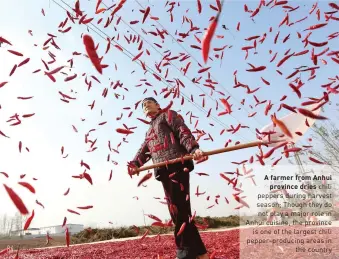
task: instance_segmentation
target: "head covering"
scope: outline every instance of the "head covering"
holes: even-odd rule
[[[143,103],[148,100],[150,100],[156,103],[157,104],[159,103],[156,101],[157,100],[152,97],[148,97],[144,99],[143,99],[142,103],[142,107],[143,107]]]

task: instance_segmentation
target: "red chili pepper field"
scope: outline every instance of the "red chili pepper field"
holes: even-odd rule
[[[282,258],[287,256],[291,259],[300,259],[304,258],[313,259],[327,258],[332,259],[339,258],[339,227],[331,228],[333,234],[329,235],[309,235],[299,238],[304,239],[314,240],[330,238],[333,242],[330,244],[304,244],[305,249],[318,249],[325,246],[332,249],[330,254],[314,252],[297,253],[295,250],[296,244],[256,245],[246,245],[246,240],[256,238],[252,233],[254,228],[240,229],[236,229],[227,231],[213,232],[202,232],[201,234],[208,250],[211,258],[218,259],[243,259]],[[34,258],[55,259],[78,258],[86,259],[95,258],[101,259],[116,258],[129,258],[133,259],[142,258],[161,258],[166,259],[175,258],[175,249],[172,235],[164,235],[159,238],[156,236],[147,237],[141,241],[140,238],[126,241],[119,240],[115,242],[111,241],[89,244],[74,245],[69,247],[63,247],[40,249],[20,250],[20,258]],[[5,254],[3,258],[14,258],[16,251]],[[276,236],[260,234],[260,239],[271,238],[277,238]],[[277,229],[277,227],[266,227],[261,229]],[[283,238],[290,237],[280,235],[279,238]],[[292,230],[297,228],[291,227]]]

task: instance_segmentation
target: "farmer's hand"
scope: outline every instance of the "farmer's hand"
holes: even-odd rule
[[[208,160],[208,156],[206,156],[202,153],[204,152],[199,149],[197,149],[193,154],[193,159],[199,163],[203,162],[207,160]]]
[[[139,175],[138,167],[130,166],[132,167],[128,167],[128,172],[131,177],[133,177],[131,176],[136,174]]]

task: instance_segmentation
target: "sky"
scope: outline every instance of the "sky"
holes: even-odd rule
[[[38,227],[61,224],[65,215],[70,223],[99,227],[144,224],[144,214],[153,214],[164,220],[169,219],[168,208],[153,197],[165,198],[161,183],[152,178],[144,186],[136,187],[144,172],[131,180],[127,173],[127,162],[133,158],[144,139],[147,126],[136,118],[146,119],[139,106],[136,111],[133,105],[147,96],[154,96],[164,108],[173,100],[172,109],[181,113],[192,132],[197,120],[200,120],[196,128],[212,135],[213,141],[207,135],[198,140],[202,151],[222,148],[228,140],[244,143],[256,140],[256,129],[260,129],[271,122],[269,115],[276,112],[278,118],[289,114],[287,110],[278,110],[282,95],[288,96],[284,103],[298,107],[310,97],[320,98],[325,90],[321,85],[329,82],[328,78],[335,77],[338,65],[325,54],[321,57],[327,61],[326,65],[319,60],[315,79],[309,81],[310,71],[299,74],[305,84],[300,90],[303,98],[299,99],[288,85],[292,81],[284,79],[299,66],[314,66],[310,58],[312,46],[305,47],[301,41],[309,31],[304,30],[311,26],[326,21],[323,12],[331,10],[327,2],[321,0],[313,13],[309,14],[314,1],[291,1],[288,5],[300,8],[289,14],[290,22],[307,17],[305,21],[289,26],[278,26],[287,14],[281,6],[263,7],[252,20],[249,13],[244,12],[245,3],[251,11],[257,8],[259,1],[225,1],[211,49],[226,46],[222,62],[213,56],[222,52],[210,51],[211,60],[204,64],[200,50],[191,47],[200,44],[196,38],[201,40],[210,20],[216,13],[209,5],[217,6],[215,1],[202,1],[202,13],[198,14],[196,1],[181,1],[175,5],[172,22],[165,1],[127,1],[107,28],[103,28],[108,16],[108,12],[95,15],[96,1],[80,1],[80,9],[89,17],[94,17],[93,25],[89,24],[93,31],[77,21],[73,25],[69,20],[63,29],[72,26],[68,33],[59,32],[58,25],[67,18],[65,9],[72,12],[68,5],[74,8],[75,1],[45,0],[27,1],[6,1],[6,8],[1,8],[0,13],[1,28],[0,35],[11,42],[12,46],[3,44],[0,49],[0,82],[8,82],[0,91],[0,130],[11,138],[0,137],[0,172],[7,172],[9,179],[0,174],[0,185],[5,184],[12,188],[23,200],[30,212],[35,209],[35,216],[30,227]],[[220,172],[234,172],[238,166],[233,163],[248,159],[259,151],[254,148],[211,156],[208,161],[197,165],[191,175],[191,200],[193,211],[202,216],[226,216],[239,213],[233,209],[239,205],[232,197],[233,190],[220,176]],[[163,98],[162,89],[171,86],[169,82],[156,80],[152,74],[157,71],[154,64],[159,63],[168,49],[173,57],[182,53],[191,57],[184,61],[174,60],[167,66],[162,66],[160,75],[164,78],[168,67],[168,80],[180,79],[185,86],[179,89],[185,97],[185,103],[181,106],[181,99]],[[86,52],[80,36],[84,33],[90,34],[98,46],[98,56],[104,56],[102,63],[108,65],[101,76],[84,55],[73,55]],[[65,83],[63,73],[55,74],[55,84],[44,73],[46,69],[42,61],[51,61],[48,50],[56,56],[56,61],[49,65],[49,70],[62,66],[68,66],[61,71],[69,75],[78,74],[74,80]],[[337,21],[331,19],[326,27],[312,31],[309,40],[315,42],[327,41],[327,36],[337,31]],[[140,52],[138,43],[128,43],[123,36],[129,39],[130,35],[143,38],[143,54],[140,58],[152,71],[145,74],[138,62],[131,59]],[[1,214],[13,215],[18,211],[1,185],[0,190]],[[327,104],[323,115],[336,122],[338,118],[338,95],[330,95],[331,105]],[[246,61],[242,47],[253,45],[247,38],[257,35],[261,36],[266,32],[267,36],[263,44],[257,42],[257,55],[251,50]],[[308,54],[288,59],[279,69],[285,76],[280,76],[276,71],[277,63],[289,48],[292,53],[310,49]],[[209,67],[211,79],[218,82],[215,91],[203,85],[209,73],[197,73],[201,67]],[[71,178],[84,172],[85,167],[81,167],[82,160],[90,166],[88,172],[94,181],[92,186],[85,180]],[[251,166],[258,168],[255,175],[256,182],[262,180],[261,171],[270,171],[272,160],[268,159],[266,166],[260,166],[256,160]],[[219,99],[229,97],[233,113],[221,116],[217,115],[223,109]],[[201,33],[191,32],[185,39],[177,34],[187,32],[190,27],[189,23],[182,24],[183,16],[188,17]],[[36,113],[33,117],[23,118],[20,125],[10,126],[11,122],[6,122],[16,113],[20,115]],[[159,17],[158,21],[147,18],[145,22],[130,25],[130,21],[142,21],[143,15],[140,10],[151,7],[150,15]],[[254,94],[247,94],[244,88],[235,88],[234,71],[239,82],[246,84],[252,89],[259,88]],[[256,106],[254,95],[261,101],[270,100],[274,105],[268,116],[264,114],[266,103]],[[106,55],[107,37],[115,37],[116,43],[125,48],[122,52],[112,45]],[[116,132],[116,128],[123,128],[123,124],[137,129],[127,137]],[[43,49],[43,44],[49,37],[47,33],[55,35],[55,41],[61,49],[56,49],[49,42],[47,51]],[[36,190],[36,195],[19,185],[17,181],[26,181],[32,184]],[[90,152],[90,143],[85,144],[85,136],[92,129],[88,138],[92,141],[97,139],[95,152]],[[156,28],[168,31],[164,40],[147,32],[156,32]],[[239,123],[250,128],[242,128],[234,134],[226,131],[220,136],[222,129],[236,128]],[[12,67],[29,57],[30,61],[9,76]],[[251,67],[248,63],[258,66],[268,66],[262,72],[246,72]],[[337,50],[338,38],[328,41],[327,47],[332,51]],[[59,91],[75,98],[68,103],[61,101]],[[255,186],[247,184],[243,196],[251,195]],[[309,130],[300,140],[300,144],[308,144]],[[119,154],[108,149],[108,141],[115,150],[120,142]],[[192,62],[185,77],[180,69]],[[12,54],[7,50],[13,50],[23,53],[23,58]],[[80,210],[76,207],[94,205],[92,210]],[[85,82],[85,76],[93,83],[89,91]],[[200,192],[208,192],[198,197],[194,195],[197,185]],[[191,79],[201,77],[200,84],[194,84]],[[81,215],[70,214],[67,209],[77,210]],[[124,87],[111,88],[118,80]],[[315,47],[315,53],[320,53],[326,47]],[[215,195],[221,195],[218,206],[214,201]],[[196,172],[205,172],[211,176],[198,176]],[[35,96],[27,101],[16,97]],[[67,61],[72,58],[74,63],[71,70]],[[239,182],[247,183],[251,180],[240,177]],[[274,38],[280,30],[278,42],[274,45]],[[105,99],[101,93],[108,87],[108,93]],[[36,204],[36,199],[44,205],[45,210]],[[316,13],[319,7],[321,15],[318,22]],[[280,165],[288,165],[288,160],[281,160]],[[264,84],[261,77],[270,82],[270,86]],[[275,53],[279,53],[274,61],[269,62]],[[146,86],[142,79],[146,79],[152,86]],[[289,33],[291,39],[281,43]],[[207,111],[212,108],[211,116],[207,118]],[[111,169],[113,173],[112,180],[108,181]],[[70,191],[67,197],[63,195],[69,187]],[[109,7],[113,1],[103,1]],[[95,107],[91,110],[90,106],[95,99]],[[301,33],[302,39],[298,39],[297,32]],[[22,141],[22,151],[17,147]],[[146,217],[146,224],[153,223]],[[240,30],[235,29],[240,21]],[[192,94],[195,102],[189,101]],[[216,112],[216,101],[220,102]],[[190,113],[194,116],[190,124]],[[228,198],[229,204],[225,202],[224,196]],[[255,117],[248,116],[256,111]],[[40,68],[39,73],[31,73]],[[201,106],[205,97],[205,107]],[[64,155],[60,154],[64,145]],[[100,83],[90,77],[98,78]],[[96,23],[102,17],[102,23]],[[121,15],[120,24],[116,25]],[[225,24],[228,30],[222,29]]]

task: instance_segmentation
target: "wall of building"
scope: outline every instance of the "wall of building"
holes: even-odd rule
[[[50,236],[61,236],[65,234],[65,228],[60,225],[57,226],[43,227],[42,227],[38,229],[31,229],[24,231],[13,232],[11,235],[14,236],[20,236],[22,233],[25,237],[29,237],[46,236],[48,232]],[[84,226],[80,224],[66,224],[66,227],[68,227],[70,234],[75,234],[80,232],[84,230]]]

